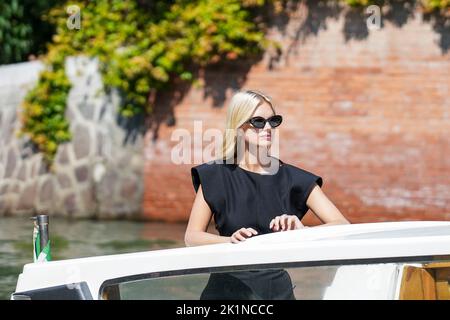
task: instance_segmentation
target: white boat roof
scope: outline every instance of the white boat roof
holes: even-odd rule
[[[156,272],[223,267],[281,263],[297,263],[307,265],[382,263],[381,261],[414,261],[415,257],[439,257],[450,260],[450,221],[410,221],[406,222],[385,222],[315,227],[256,236],[238,244],[227,243],[141,252],[26,264],[17,284],[16,293],[30,290],[86,281],[94,299],[98,299],[99,290],[105,281],[136,275],[143,275]]]

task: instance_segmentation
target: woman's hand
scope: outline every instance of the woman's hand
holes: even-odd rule
[[[305,227],[301,222],[297,216],[293,215],[291,215],[283,214],[283,215],[275,217],[276,218],[272,219],[269,225],[269,228],[274,231],[282,231],[299,229]]]
[[[258,234],[258,232],[252,228],[241,228],[232,234],[231,238],[230,236],[230,241],[233,243],[238,243],[242,241],[245,241],[246,239]]]

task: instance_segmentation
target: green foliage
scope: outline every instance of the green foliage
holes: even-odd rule
[[[252,9],[264,5],[264,1],[245,3],[235,0],[214,1],[210,0],[189,1],[185,0],[146,2],[131,0],[109,0],[87,1],[66,3],[79,6],[81,10],[81,29],[68,30],[66,23],[68,17],[65,6],[56,7],[49,13],[49,21],[56,25],[56,32],[46,58],[48,69],[41,75],[37,87],[28,95],[24,104],[23,121],[23,132],[29,135],[50,162],[54,157],[58,144],[70,139],[68,123],[64,117],[66,101],[70,85],[64,73],[64,59],[70,55],[82,55],[99,58],[100,68],[106,89],[117,88],[121,94],[123,103],[121,111],[124,116],[132,116],[142,112],[151,112],[152,108],[149,98],[151,92],[167,89],[172,81],[177,78],[187,81],[193,81],[192,66],[204,66],[227,59],[232,60],[260,53],[270,42],[265,40],[263,26],[255,24]]]
[[[375,4],[376,1],[374,0],[345,0],[345,3],[350,6],[355,7],[363,6],[365,7],[370,5]]]
[[[38,55],[45,52],[45,45],[50,39],[54,31],[52,26],[49,22],[45,21],[45,13],[57,3],[62,1],[54,0],[9,0],[0,2],[0,64],[12,63],[26,60],[30,54]]]
[[[433,10],[450,8],[450,0],[421,0],[417,2],[423,7],[423,8],[427,10]],[[370,5],[375,4],[379,5],[388,4],[394,2],[400,2],[402,1],[390,0],[342,0],[348,5],[354,7],[366,7]]]
[[[22,131],[28,133],[29,137],[38,147],[43,153],[46,159],[51,162],[56,152],[58,144],[65,142],[70,140],[69,125],[64,115],[68,92],[71,86],[63,68],[54,70],[50,69],[42,72],[37,86],[32,90],[28,94],[23,105],[22,115]]]
[[[450,0],[423,0],[423,5],[426,9],[433,10],[442,10],[448,8],[450,8]]]
[[[24,6],[20,4],[18,0],[13,0],[10,2],[0,2],[0,41],[1,45],[0,58],[0,64],[21,61],[26,53],[29,52],[31,45],[30,37],[32,28],[29,24],[24,23]]]

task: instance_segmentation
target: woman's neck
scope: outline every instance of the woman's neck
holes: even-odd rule
[[[271,168],[274,158],[266,154],[260,155],[253,153],[246,149],[242,157],[237,160],[237,165],[246,170],[256,172],[267,172]]]

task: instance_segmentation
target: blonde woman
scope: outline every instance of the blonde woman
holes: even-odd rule
[[[221,158],[216,161],[201,164],[192,168],[191,173],[196,194],[185,235],[185,244],[191,246],[229,242],[237,244],[251,237],[268,233],[305,228],[301,220],[309,208],[325,225],[348,224],[347,220],[322,191],[322,178],[310,172],[284,162],[269,154],[275,132],[282,123],[282,116],[277,114],[270,98],[261,92],[252,90],[238,91],[232,98],[227,112],[226,127]],[[282,299],[294,299],[291,282],[288,274],[283,270],[257,271],[212,274],[202,295],[201,299],[237,299],[241,298]],[[207,229],[213,215],[218,235],[208,233]]]

